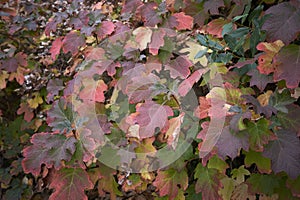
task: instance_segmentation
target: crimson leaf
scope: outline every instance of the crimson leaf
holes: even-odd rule
[[[138,104],[136,107],[137,114],[135,119],[140,127],[139,128],[139,134],[140,138],[144,138],[151,137],[153,136],[157,127],[161,129],[168,126],[168,117],[173,115],[173,113],[172,109],[168,106],[161,105],[157,104],[152,101],[146,101],[146,102],[142,104]]]
[[[96,33],[100,40],[101,40],[112,33],[114,31],[115,27],[116,26],[112,23],[114,22],[107,21],[103,21],[105,22],[102,22],[100,26],[97,28]]]
[[[172,16],[176,18],[176,21],[179,23],[174,27],[178,30],[191,30],[193,26],[193,17],[192,17],[188,15],[186,15],[182,12],[178,13],[176,13],[172,15]]]
[[[71,159],[72,155],[75,151],[75,147],[76,139],[73,137],[66,138],[64,135],[43,132],[41,133],[37,133],[32,137],[31,142],[33,145],[25,148],[23,151],[23,156],[25,157],[22,162],[22,165],[25,173],[31,173],[36,176],[40,174],[41,165],[44,164],[50,169],[53,165],[57,170],[63,167],[62,161],[68,161]]]
[[[55,60],[57,55],[59,54],[61,49],[63,45],[62,37],[57,37],[59,38],[56,38],[53,42],[50,50],[48,51],[51,53],[51,57],[54,61]]]
[[[68,33],[63,40],[63,52],[66,53],[71,52],[73,56],[77,54],[78,52],[78,48],[83,47],[85,44],[85,40],[84,36],[79,33],[75,31],[72,31]]]
[[[55,189],[54,194],[53,192],[49,198],[51,200],[62,200],[60,199],[68,200],[72,200],[77,199],[86,200],[88,199],[84,192],[85,189],[92,189],[94,185],[93,185],[88,176],[87,172],[80,168],[65,168],[58,171],[56,171],[49,187]]]

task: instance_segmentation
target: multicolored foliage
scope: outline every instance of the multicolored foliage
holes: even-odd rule
[[[299,38],[300,0],[283,1],[214,0],[194,1],[190,0],[144,1],[137,0],[115,1],[18,1],[2,0],[0,7],[0,23],[1,29],[0,42],[0,122],[1,154],[0,165],[1,199],[90,199],[99,197],[114,199],[120,198],[167,199],[299,199],[300,165],[300,110],[299,105],[300,87],[300,47]]]

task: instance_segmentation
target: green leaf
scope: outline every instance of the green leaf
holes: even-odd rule
[[[245,163],[246,167],[250,167],[252,164],[256,164],[256,165],[258,169],[261,173],[271,173],[271,160],[269,158],[263,157],[261,152],[257,152],[253,151],[250,150],[249,152],[243,151],[243,154],[245,154]]]
[[[114,175],[116,174],[116,170],[113,169],[106,166],[107,165],[100,164],[97,168],[93,168],[88,171],[89,176],[91,180],[94,184],[94,186],[98,180],[98,187],[97,187],[99,195],[102,197],[104,197],[106,196],[106,192],[109,192],[110,194],[110,198],[112,199],[116,199],[116,196],[120,196],[124,195],[119,191],[118,186],[119,186],[115,179]]]
[[[204,167],[200,162],[196,167],[195,171],[194,178],[198,180],[196,182],[195,189],[196,193],[202,192],[202,199],[221,199],[220,195],[218,193],[222,186],[221,179],[224,175],[219,173],[218,170],[212,168],[208,168]]]
[[[288,188],[290,189],[294,196],[299,197],[300,197],[300,176],[297,177],[297,178],[293,180],[294,179],[288,179],[286,183]]]
[[[220,173],[225,173],[225,172],[228,167],[227,163],[223,160],[221,159],[216,155],[214,155],[214,156],[210,158],[207,166],[209,168],[217,169]]]
[[[269,122],[267,119],[263,118],[260,118],[256,123],[248,121],[246,123],[246,128],[245,132],[247,132],[249,136],[249,140],[250,146],[251,149],[257,151],[263,151],[265,145],[269,143],[269,141],[277,139],[273,132],[270,131],[269,126]]]
[[[227,200],[231,200],[231,198],[233,191],[235,187],[235,183],[233,179],[226,177],[224,177],[221,181],[221,182],[223,186],[223,188],[219,191],[221,192],[219,192],[222,197],[222,199]]]
[[[272,174],[268,175],[256,174],[251,174],[250,178],[246,180],[246,182],[248,185],[250,190],[253,194],[257,193],[261,194],[265,194],[269,196],[273,195],[275,191],[275,189],[279,187],[280,186],[279,183],[280,179],[274,175]]]
[[[284,113],[288,113],[288,110],[286,106],[293,103],[295,100],[291,95],[290,91],[288,89],[284,89],[284,90],[280,92],[277,90],[272,94],[269,100],[269,105],[273,106],[275,108],[279,111],[283,112]]]
[[[231,173],[232,174],[232,178],[234,178],[238,184],[240,184],[244,182],[245,180],[245,176],[250,175],[250,172],[246,169],[245,169],[243,165],[241,166],[237,169],[233,169]]]
[[[286,128],[285,129],[294,131],[299,137],[300,135],[300,107],[296,105],[292,104],[287,106],[286,107],[288,111],[287,113],[279,112],[278,111],[277,118],[282,127]]]
[[[66,102],[64,98],[60,98],[59,100],[54,102],[51,109],[47,112],[47,122],[50,127],[52,127],[53,132],[54,131],[58,131],[62,134],[64,133],[68,133],[74,129],[74,124],[72,108],[70,104]]]
[[[187,195],[186,196],[186,200],[202,200],[202,193],[195,193],[195,185],[193,184],[189,184],[189,186],[187,190],[186,191]]]

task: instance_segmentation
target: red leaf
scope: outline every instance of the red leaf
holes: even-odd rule
[[[274,80],[277,81],[282,80],[282,79],[286,81],[286,84],[288,88],[297,88],[300,81],[300,45],[292,44],[282,48],[278,55],[275,58],[277,65],[278,63],[277,68],[274,74]]]
[[[52,179],[49,187],[56,190],[51,195],[49,198],[51,200],[76,200],[74,199],[88,200],[88,198],[83,190],[88,189],[92,189],[94,185],[92,184],[86,171],[80,168],[65,168],[55,172],[53,179]]]
[[[15,55],[15,56],[1,61],[0,69],[4,69],[8,72],[16,72],[18,68],[18,66],[21,66],[26,67],[28,63],[27,62],[27,55],[21,52],[20,52]]]
[[[218,38],[222,38],[222,34],[223,28],[224,25],[229,23],[231,21],[221,18],[217,18],[219,19],[215,19],[209,22],[204,29],[207,33],[211,34],[218,37]]]
[[[269,74],[275,71],[276,69],[276,63],[273,59],[275,56],[280,50],[284,45],[280,40],[279,40],[272,43],[262,42],[258,44],[256,48],[261,51],[262,51],[266,52],[264,53],[258,57],[258,64],[257,69],[263,74]]]
[[[190,77],[186,79],[182,82],[180,84],[178,88],[178,92],[180,96],[185,96],[192,88],[195,83],[199,81],[202,75],[208,71],[208,69],[206,68],[204,69],[200,69],[194,72],[193,73]]]
[[[193,26],[193,17],[189,16],[190,15],[185,15],[185,13],[181,12],[180,13],[176,13],[172,15],[172,16],[176,18],[176,20],[178,23],[179,24],[175,26],[177,30],[187,30],[185,29],[191,30]]]
[[[201,97],[200,95],[199,100],[199,104],[200,104],[196,109],[194,113],[194,115],[200,119],[204,119],[204,118],[208,117],[208,115],[211,105],[210,101],[205,97]]]
[[[105,50],[101,48],[97,47],[87,47],[84,52],[85,56],[85,59],[88,60],[100,60],[105,58]]]
[[[108,87],[104,82],[103,80],[96,81],[93,81],[85,79],[83,83],[84,88],[80,91],[79,96],[82,100],[87,101],[99,102],[103,102],[105,101],[104,90],[105,92],[108,88]]]
[[[68,161],[71,159],[72,155],[75,151],[76,147],[75,148],[76,139],[73,137],[67,138],[63,135],[59,134],[55,134],[43,132],[44,133],[38,133],[34,134],[31,140],[32,146],[26,147],[23,151],[23,156],[25,157],[22,162],[22,165],[25,173],[31,173],[36,176],[40,174],[41,164],[45,164],[48,169],[54,166],[57,170],[63,167],[62,161]]]
[[[188,15],[192,16],[194,19],[194,23],[198,24],[201,28],[205,23],[206,19],[210,16],[207,10],[203,9],[203,4],[193,0],[184,0],[184,6],[185,4],[184,12]]]
[[[53,42],[50,50],[48,51],[52,54],[51,55],[52,60],[55,60],[57,55],[59,54],[61,49],[63,45],[62,37],[57,37],[59,38],[56,38]]]
[[[123,14],[128,13],[135,13],[138,7],[139,7],[144,4],[139,0],[126,0],[126,1],[123,6],[122,9],[121,13]]]
[[[190,73],[190,71],[189,66],[190,68],[193,64],[189,59],[183,56],[178,56],[176,59],[172,60],[166,65],[165,66],[166,70],[170,70],[170,74],[171,78],[174,78],[179,77],[184,79],[188,77]]]
[[[156,11],[158,7],[157,3],[155,2],[149,2],[151,3],[144,4],[144,5],[140,7],[139,12],[141,14],[143,22],[144,21],[144,26],[154,27],[162,22],[162,18],[160,16],[159,12]]]
[[[172,110],[169,106],[159,105],[152,101],[146,101],[145,103],[141,104],[137,104],[136,108],[137,114],[135,117],[135,119],[140,127],[139,128],[139,136],[141,139],[153,136],[157,127],[161,129],[161,130],[169,125],[168,122],[168,117],[173,115],[173,111]]]
[[[15,57],[17,59],[18,65],[25,67],[27,67],[28,63],[27,62],[27,55],[25,53],[21,52],[20,52],[16,54]]]
[[[164,46],[164,37],[166,33],[165,32],[163,29],[160,29],[153,31],[150,44],[149,45],[149,52],[153,55],[157,55],[160,48],[160,47]]]
[[[264,14],[269,15],[262,27],[263,30],[266,30],[267,34],[267,37],[268,41],[273,42],[277,40],[282,40],[286,45],[288,44],[295,39],[300,31],[300,22],[299,24],[300,16],[300,10],[299,6],[295,7],[292,2],[284,2],[277,5],[274,5],[269,8]]]
[[[84,36],[80,35],[79,33],[75,31],[72,31],[68,33],[63,40],[63,52],[66,53],[71,52],[73,56],[77,54],[78,52],[78,48],[83,47],[85,44],[85,40]]]
[[[58,24],[62,23],[62,21],[68,17],[67,13],[63,12],[56,12],[56,16],[55,17],[51,17],[48,22],[45,28],[45,32],[46,36],[50,36],[50,32],[52,31],[55,32]]]
[[[225,7],[224,2],[223,0],[208,0],[210,1],[205,1],[204,5],[204,9],[207,13],[209,11],[211,15],[218,15],[219,13],[218,8],[223,7]]]
[[[18,116],[19,115],[23,113],[24,113],[24,119],[28,122],[29,122],[33,119],[34,115],[34,114],[32,110],[28,105],[27,103],[22,103],[21,102],[20,107],[17,111]]]
[[[140,76],[132,78],[130,82],[127,86],[126,89],[126,94],[128,95],[129,99],[129,103],[133,104],[136,103],[146,100],[150,100],[155,96],[156,92],[153,87],[156,83],[160,80],[159,77],[151,73],[147,76]]]
[[[97,28],[96,33],[99,39],[101,40],[105,38],[107,36],[113,33],[114,30],[116,26],[115,26],[113,22],[109,21],[103,21],[99,27]]]
[[[55,17],[51,17],[48,22],[45,28],[45,32],[46,36],[50,36],[50,32],[52,31],[55,32],[58,24],[62,22],[62,19],[58,19]]]
[[[186,190],[188,186],[188,180],[187,171],[183,170],[179,172],[172,168],[169,169],[164,171],[159,171],[153,184],[159,191],[159,195],[162,196],[168,195],[170,200],[174,200],[177,196],[178,195],[179,185],[184,190]]]

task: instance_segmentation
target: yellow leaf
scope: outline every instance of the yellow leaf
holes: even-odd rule
[[[188,47],[180,50],[179,52],[182,53],[187,53],[189,60],[191,60],[195,65],[198,61],[203,67],[207,66],[208,62],[208,61],[205,55],[201,56],[203,57],[197,58],[195,60],[195,56],[201,51],[205,51],[209,52],[211,51],[206,48],[208,47],[202,46],[200,45],[195,42],[191,41],[187,41],[186,43]]]
[[[257,99],[262,106],[267,106],[269,103],[270,96],[274,93],[270,90],[269,90],[264,94],[262,94],[257,97]]]
[[[9,76],[9,73],[8,75],[6,71],[2,71],[2,74],[0,74],[0,89],[2,89],[6,88],[6,80]]]
[[[27,101],[29,105],[30,108],[36,109],[39,105],[40,104],[44,103],[43,102],[43,100],[39,95],[39,93],[35,93],[33,94],[34,98],[32,99],[28,99]]]

